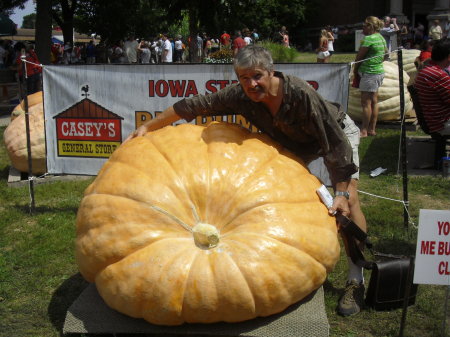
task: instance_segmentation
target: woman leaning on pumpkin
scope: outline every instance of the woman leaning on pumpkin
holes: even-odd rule
[[[387,57],[388,50],[385,39],[379,32],[383,26],[383,22],[374,16],[370,16],[365,19],[363,26],[363,33],[365,36],[362,41],[357,55],[355,60],[354,69],[354,77],[359,79],[359,89],[361,92],[362,118],[362,124],[360,132],[361,137],[376,136],[376,126],[378,115],[378,88],[382,85],[384,77],[384,71],[383,62]]]

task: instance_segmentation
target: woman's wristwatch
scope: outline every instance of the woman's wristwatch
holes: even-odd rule
[[[335,196],[344,196],[348,201],[350,197],[350,193],[347,191],[336,191],[335,194]]]

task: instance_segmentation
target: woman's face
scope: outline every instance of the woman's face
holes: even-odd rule
[[[373,34],[374,31],[373,30],[372,26],[366,22],[363,25],[363,34],[365,35],[369,35]]]

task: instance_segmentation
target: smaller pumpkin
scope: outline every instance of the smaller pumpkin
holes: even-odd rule
[[[32,174],[42,174],[47,172],[46,163],[45,133],[43,103],[42,98],[42,92],[28,96],[29,112],[30,140],[32,160]],[[26,130],[24,107],[23,100],[13,111],[11,117],[11,121],[4,133],[4,141],[8,155],[13,167],[22,172],[28,172],[28,156]]]
[[[417,69],[415,64],[414,63],[416,59],[420,54],[420,50],[414,49],[403,49],[402,52],[403,69],[408,73],[409,79],[408,85],[411,85],[415,80],[416,75],[417,77]],[[397,53],[393,53],[395,54],[391,54],[391,60],[394,64],[398,64],[398,57]]]
[[[385,76],[383,81],[383,85],[378,89],[378,106],[379,110],[378,121],[385,121],[400,120],[400,95],[398,73],[398,66],[392,62],[386,61],[383,64],[385,72]],[[348,113],[351,118],[357,121],[362,121],[361,93],[359,89],[357,88],[350,87],[349,94],[348,109]],[[405,114],[407,118],[415,117],[415,115],[410,95],[407,89],[407,84],[409,80],[408,74],[403,70],[404,85]]]
[[[32,113],[36,110],[40,110],[42,109],[40,103],[44,102],[43,101],[43,96],[42,91],[40,91],[33,94],[27,96],[28,102],[29,112]],[[25,113],[25,102],[23,99],[13,110],[11,114],[11,120],[13,120],[19,116],[20,115]]]

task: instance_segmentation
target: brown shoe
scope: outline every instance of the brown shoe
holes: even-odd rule
[[[348,316],[353,315],[359,313],[364,306],[364,299],[365,289],[364,284],[353,279],[353,280],[347,282],[344,293],[339,300],[337,310],[338,314],[344,316]]]

